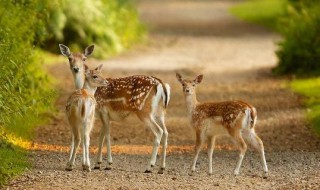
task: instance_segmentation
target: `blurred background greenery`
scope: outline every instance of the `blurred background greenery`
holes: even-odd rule
[[[265,26],[278,33],[282,36],[282,40],[278,44],[279,49],[276,53],[278,57],[278,64],[273,70],[274,73],[278,75],[290,75],[294,79],[290,81],[288,85],[292,90],[306,97],[305,101],[305,105],[308,109],[307,113],[307,117],[311,123],[315,132],[320,136],[320,78],[318,77],[320,73],[320,0],[249,0],[232,7],[230,10],[234,15],[245,21]]]
[[[0,174],[0,187],[9,178],[22,171],[29,165],[26,156],[26,150],[29,146],[34,127],[45,121],[45,115],[54,109],[52,105],[57,93],[52,88],[52,81],[45,72],[43,68],[44,51],[58,52],[57,43],[63,43],[75,49],[81,49],[90,44],[97,44],[95,56],[103,58],[116,54],[128,48],[142,39],[145,33],[145,29],[139,21],[137,11],[129,0],[103,0],[97,1],[85,0],[0,0],[0,68],[1,72],[0,79]]]
[[[231,13],[244,20],[253,23],[265,26],[276,32],[280,33],[284,39],[279,44],[279,50],[277,53],[279,60],[278,66],[274,70],[275,73],[280,74],[295,74],[301,76],[305,76],[316,75],[320,73],[319,59],[320,57],[320,1],[316,0],[250,0],[239,4],[231,9]]]

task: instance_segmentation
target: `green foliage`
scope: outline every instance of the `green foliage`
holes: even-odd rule
[[[49,9],[49,21],[47,25],[47,29],[51,35],[47,41],[46,45],[51,47],[54,52],[56,52],[58,43],[64,43],[71,46],[78,46],[82,49],[90,44],[96,44],[98,47],[95,52],[95,56],[101,57],[105,57],[122,51],[141,39],[144,33],[144,27],[139,23],[138,15],[136,11],[128,0],[102,0],[98,1],[86,0],[62,0],[53,2]]]
[[[319,135],[320,135],[320,78],[318,77],[319,78],[299,79],[293,80],[290,84],[291,89],[296,92],[306,97],[305,104],[306,105],[308,109],[307,114],[307,118],[311,121],[313,128],[314,131]]]
[[[0,169],[0,187],[5,184],[7,180],[14,176],[18,173],[20,173],[25,169],[31,165],[27,162],[27,155],[26,151],[18,147],[8,144],[2,144],[4,143],[0,144],[0,164],[1,162]]]
[[[280,25],[278,25],[278,19],[285,15],[288,2],[287,0],[251,0],[249,1],[245,1],[238,4],[234,6],[230,9],[231,13],[243,20],[252,23],[258,24],[272,29],[276,31],[279,31]]]
[[[43,73],[41,65],[42,63],[34,47],[45,38],[43,31],[45,25],[46,15],[45,8],[47,5],[41,0],[34,0],[30,1],[24,0],[0,0],[0,68],[1,72],[0,77],[0,156],[0,161],[1,165],[0,170],[0,187],[4,182],[9,177],[23,170],[26,166],[25,151],[15,146],[11,143],[19,144],[17,138],[29,139],[32,133],[34,126],[39,123],[40,119],[37,115],[50,109],[54,93],[49,90],[49,81],[47,76]]]
[[[320,6],[320,2],[313,3],[313,1],[295,1],[292,6],[288,7],[288,16],[281,21],[283,26],[282,31],[284,39],[279,45],[280,49],[277,53],[279,59],[279,63],[275,70],[276,73],[284,74],[293,73],[301,75],[314,74],[320,74]]]

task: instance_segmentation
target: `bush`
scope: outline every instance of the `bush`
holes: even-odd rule
[[[279,65],[273,70],[277,73],[284,74],[292,74],[292,73],[301,75],[312,74],[320,74],[320,2],[314,0],[304,1],[299,1],[291,1],[291,6],[288,7],[288,14],[285,18],[281,20],[281,24],[283,27],[281,31],[285,39],[279,44],[280,49],[277,53],[279,60]]]
[[[46,44],[52,51],[56,52],[58,43],[64,43],[71,46],[78,46],[81,50],[90,44],[95,43],[98,47],[95,51],[95,56],[101,57],[105,57],[122,51],[141,39],[144,33],[144,27],[139,23],[138,15],[136,11],[128,0],[102,0],[98,1],[86,0],[61,0],[59,1],[54,1],[50,7],[49,11],[49,21],[47,25],[47,31],[51,34]]]
[[[49,89],[49,82],[48,78],[41,68],[41,62],[35,48],[41,41],[36,39],[44,39],[43,30],[45,25],[46,15],[45,8],[48,4],[41,0],[35,0],[29,1],[23,0],[0,1],[0,68],[1,72],[0,79],[0,161],[0,187],[10,177],[23,170],[28,165],[26,159],[26,151],[19,147],[23,139],[29,139],[32,134],[32,130],[36,124],[40,122],[39,114],[49,109],[53,96]]]
[[[278,24],[278,19],[286,14],[286,7],[288,3],[288,0],[251,0],[249,1],[244,1],[240,3],[237,4],[230,9],[231,13],[243,20],[248,22],[253,23],[260,25],[265,26],[275,31],[279,31],[280,26]]]

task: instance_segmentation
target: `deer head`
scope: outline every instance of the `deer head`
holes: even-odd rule
[[[188,95],[195,94],[195,89],[198,84],[200,84],[203,78],[203,75],[199,75],[193,80],[183,79],[181,74],[177,73],[176,72],[176,77],[178,81],[182,84],[183,91],[186,96]]]
[[[72,53],[68,47],[62,44],[59,44],[59,47],[62,54],[63,55],[67,57],[68,57],[70,68],[71,71],[74,77],[75,83],[77,89],[81,89],[83,86],[85,78],[84,76],[85,66],[84,67],[87,57],[91,55],[94,49],[94,45],[88,46],[83,53]]]
[[[101,75],[102,64],[93,70],[89,70],[85,65],[85,72],[86,86],[90,86],[92,88],[96,88],[100,86],[104,86],[108,85],[108,81],[104,78]]]

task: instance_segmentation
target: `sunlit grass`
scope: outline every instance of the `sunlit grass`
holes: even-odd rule
[[[248,22],[257,24],[265,26],[272,29],[276,31],[278,31],[278,19],[285,14],[287,5],[288,5],[288,1],[286,0],[249,0],[238,4],[230,9],[230,12],[241,19]]]
[[[293,80],[290,84],[290,87],[293,91],[306,97],[305,101],[305,105],[306,105],[308,109],[307,113],[307,117],[312,123],[313,129],[319,136],[320,134],[320,77],[315,78],[301,79],[297,79]]]
[[[31,113],[25,115],[25,117],[15,117],[9,126],[1,129],[0,132],[0,187],[6,184],[9,179],[23,172],[27,168],[31,166],[28,160],[28,151],[32,149],[32,144],[31,140],[34,135],[34,129],[39,125],[47,121],[49,119],[43,116]]]
[[[20,147],[9,144],[1,144],[0,151],[0,187],[6,183],[8,179],[22,172],[27,168],[30,167],[30,163],[28,161],[27,155],[27,151],[24,149],[20,148]]]

